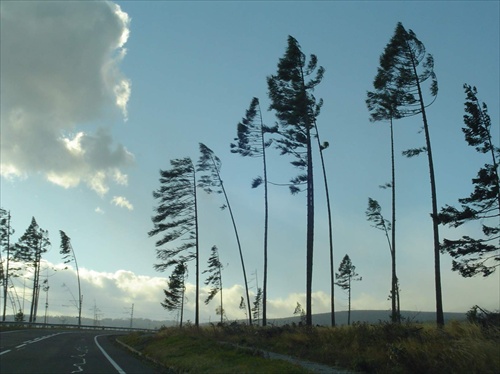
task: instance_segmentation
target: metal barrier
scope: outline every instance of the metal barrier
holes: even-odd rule
[[[22,322],[8,321],[0,322],[0,328],[6,326],[13,327],[36,328],[48,328],[52,329],[56,328],[63,329],[74,329],[91,330],[114,331],[134,331],[153,332],[158,331],[153,329],[139,328],[122,327],[106,326],[82,325],[79,326],[74,324],[64,324],[44,323]]]

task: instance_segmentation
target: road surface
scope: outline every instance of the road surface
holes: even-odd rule
[[[26,374],[30,373],[43,374],[70,373],[108,374],[109,373],[130,374],[134,373],[143,374],[161,373],[161,371],[140,360],[115,344],[113,338],[117,333],[98,331],[92,331],[40,329],[23,330],[0,332],[0,373],[4,374],[19,373]]]

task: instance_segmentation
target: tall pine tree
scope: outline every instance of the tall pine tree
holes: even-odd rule
[[[306,267],[306,325],[312,325],[312,288],[314,237],[314,187],[312,149],[312,140],[315,123],[323,101],[317,102],[312,92],[321,81],[324,73],[324,67],[317,67],[317,59],[316,55],[311,55],[308,62],[297,40],[289,35],[287,48],[284,56],[279,60],[277,73],[267,78],[269,97],[271,101],[270,109],[274,110],[279,122],[281,138],[277,140],[277,147],[283,155],[290,155],[294,158],[291,164],[304,172],[291,179],[291,193],[295,194],[301,191],[300,186],[305,185],[307,196]]]
[[[380,66],[374,81],[375,95],[381,95],[379,105],[375,108],[376,118],[383,118],[396,119],[420,114],[422,117],[426,146],[406,151],[403,154],[409,157],[415,156],[423,152],[427,153],[430,179],[431,193],[434,257],[435,296],[436,302],[436,321],[438,326],[444,326],[444,318],[442,300],[440,257],[439,225],[437,205],[437,197],[434,166],[426,108],[434,102],[438,91],[437,79],[434,70],[434,60],[432,55],[428,54],[424,45],[412,30],[406,30],[402,24],[398,22],[394,34],[380,58]],[[430,102],[424,101],[424,84],[428,85]]]

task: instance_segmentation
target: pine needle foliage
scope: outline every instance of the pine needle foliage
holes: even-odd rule
[[[472,179],[474,190],[469,197],[458,199],[460,208],[447,205],[440,210],[439,217],[440,222],[451,227],[459,227],[468,222],[480,221],[483,236],[479,238],[473,238],[469,236],[463,236],[459,239],[444,239],[441,248],[452,256],[452,270],[457,271],[464,277],[472,277],[478,275],[486,277],[494,273],[500,265],[500,193],[498,167],[500,160],[500,148],[493,143],[493,137],[491,133],[491,120],[485,103],[480,103],[477,97],[477,89],[465,83],[464,88],[466,95],[464,122],[466,126],[462,128],[466,142],[480,153],[487,155],[489,160],[484,166],[480,168],[476,178]]]

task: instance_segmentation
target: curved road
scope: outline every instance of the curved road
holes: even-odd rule
[[[160,373],[160,371],[113,344],[115,333],[103,333],[103,331],[89,331],[33,329],[0,332],[0,370],[1,374],[20,373],[24,374],[33,373],[39,374],[74,373],[92,373],[147,374]]]

